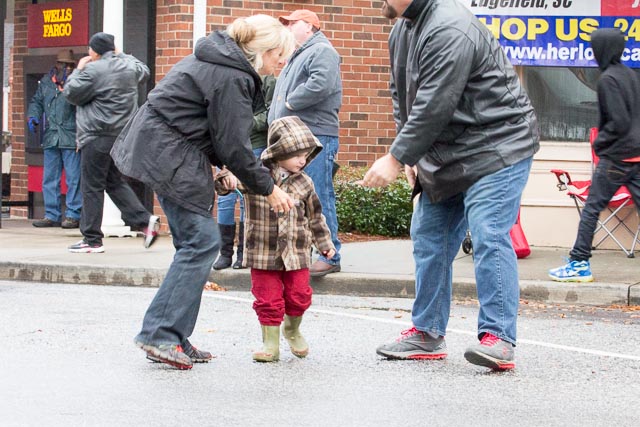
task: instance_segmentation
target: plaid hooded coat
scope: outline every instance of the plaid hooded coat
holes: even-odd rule
[[[293,173],[285,177],[280,176],[277,160],[286,158],[299,151],[308,150],[307,165],[322,150],[322,146],[303,122],[298,117],[290,116],[275,120],[269,127],[268,140],[268,147],[261,156],[264,165],[269,168],[275,183],[294,199],[295,206],[286,214],[279,216],[271,209],[265,196],[251,193],[241,187],[245,198],[245,230],[244,266],[256,269],[289,271],[309,268],[311,264],[311,248],[313,244],[322,253],[334,248],[324,215],[311,178],[303,172]],[[216,189],[220,195],[229,192],[223,187],[221,179],[227,174],[224,170],[216,178]]]

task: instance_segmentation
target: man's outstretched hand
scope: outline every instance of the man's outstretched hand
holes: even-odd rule
[[[385,187],[395,180],[400,172],[403,168],[403,165],[390,154],[387,154],[376,161],[367,172],[362,180],[357,182],[359,184],[364,186],[373,188],[378,187]]]

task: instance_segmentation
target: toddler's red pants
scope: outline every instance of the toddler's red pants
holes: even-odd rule
[[[258,316],[260,324],[268,326],[277,326],[281,324],[285,314],[292,316],[302,316],[311,304],[312,292],[310,285],[310,278],[309,269],[304,269],[289,271],[251,269],[252,293],[256,299],[252,305]]]

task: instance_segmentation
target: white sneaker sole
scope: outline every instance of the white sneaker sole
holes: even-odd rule
[[[548,275],[553,281],[560,282],[575,282],[580,283],[593,282],[594,280],[593,276],[580,276],[572,277],[560,278],[550,274]]]
[[[69,249],[69,252],[74,253],[103,253],[105,252],[104,247],[100,247],[98,248],[89,248],[73,249]]]
[[[147,228],[147,233],[145,233],[144,248],[150,248],[157,238],[157,234],[159,229],[159,222],[160,218],[158,216],[152,215],[149,220]]]

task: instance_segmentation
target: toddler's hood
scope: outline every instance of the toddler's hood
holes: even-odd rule
[[[262,154],[261,158],[266,167],[271,167],[278,160],[288,157],[290,154],[304,150],[311,150],[307,157],[307,165],[314,159],[323,148],[322,145],[305,124],[296,116],[288,116],[273,121],[269,127],[268,134],[268,146]]]

